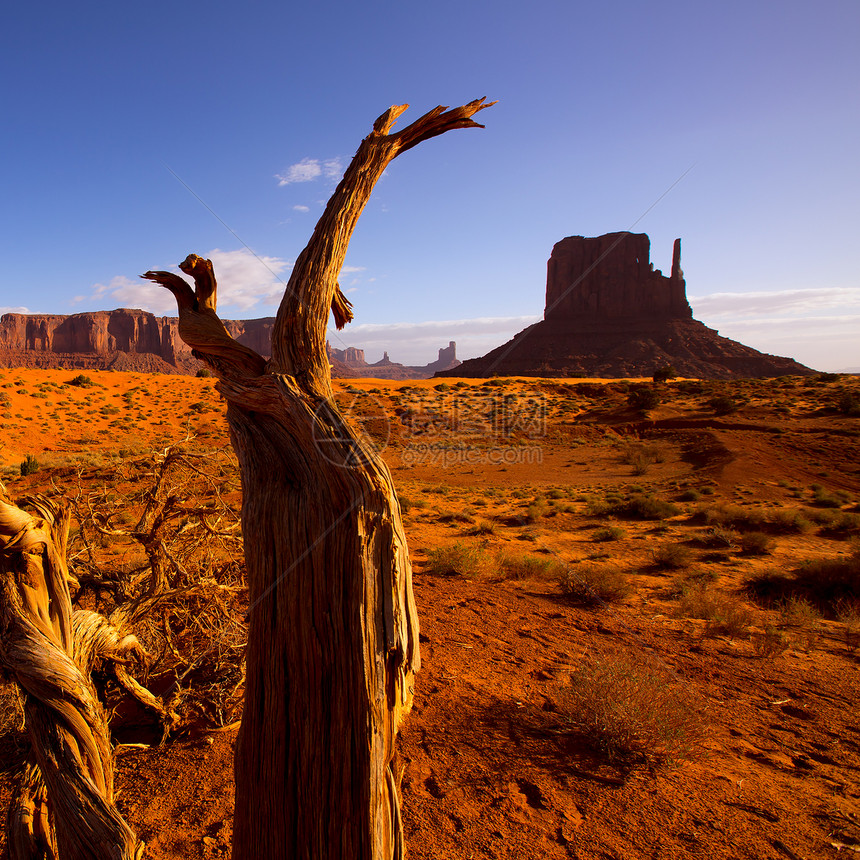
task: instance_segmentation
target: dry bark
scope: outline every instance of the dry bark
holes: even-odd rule
[[[337,283],[352,231],[376,181],[393,158],[423,141],[455,128],[481,127],[471,117],[489,105],[482,99],[454,109],[438,107],[398,133],[390,131],[407,106],[394,106],[384,113],[364,139],[293,270],[275,322],[270,361],[232,339],[216,314],[216,282],[211,262],[191,254],[179,267],[196,282],[194,291],[185,280],[168,272],[148,272],[143,276],[170,289],[178,300],[180,337],[219,375],[218,388],[226,399],[231,439],[239,460],[243,492],[242,520],[251,609],[244,712],[235,761],[236,789],[233,860],[286,857],[319,860],[387,860],[404,856],[398,794],[392,766],[397,728],[412,702],[415,672],[419,669],[418,621],[412,593],[410,564],[399,508],[390,473],[376,451],[354,432],[335,406],[325,342],[329,309],[339,328],[351,319],[351,310]]]
[[[72,613],[69,584],[74,581],[66,568],[66,548],[69,522],[67,510],[43,499],[29,500],[37,515],[33,516],[0,497],[0,667],[17,682],[23,693],[25,721],[34,757],[25,768],[18,798],[13,803],[9,819],[9,846],[13,860],[54,857],[64,860],[131,860],[141,855],[143,846],[113,806],[113,758],[105,715],[89,676],[92,665],[100,659],[121,660],[141,649],[134,637],[121,637],[107,621],[94,613]]]

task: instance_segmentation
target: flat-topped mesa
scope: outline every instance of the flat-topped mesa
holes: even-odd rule
[[[574,236],[565,238],[555,244],[548,262],[545,319],[551,321],[579,322],[624,319],[692,319],[692,311],[686,299],[685,284],[680,265],[680,238],[674,244],[671,276],[667,278],[650,263],[650,240],[647,234],[619,232],[592,238]]]

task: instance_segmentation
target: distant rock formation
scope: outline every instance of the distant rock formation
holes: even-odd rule
[[[91,369],[110,369],[151,373],[196,373],[202,366],[179,336],[177,317],[156,317],[150,312],[132,308],[69,315],[28,315],[9,313],[0,317],[0,367],[48,367]],[[410,367],[390,362],[387,351],[382,361],[372,365],[367,364],[362,349],[330,350],[334,376],[393,378],[430,378],[434,372],[457,366],[455,345],[452,341],[448,347],[439,350],[439,360],[422,367]],[[232,337],[269,358],[274,317],[253,320],[223,321]]]
[[[504,345],[479,358],[465,361],[453,371],[439,371],[436,376],[486,377],[490,376],[591,377],[648,377],[658,368],[670,365],[682,376],[705,378],[775,377],[785,375],[808,375],[816,372],[791,359],[767,355],[724,337],[693,318],[686,296],[686,286],[681,267],[681,239],[674,242],[672,269],[668,279],[650,263],[650,241],[648,235],[619,232],[592,238],[569,236],[554,245],[548,266],[544,320],[525,329]]]
[[[383,354],[383,358],[378,362],[369,365],[365,359],[364,351],[356,348],[336,349],[327,343],[327,350],[332,367],[332,375],[339,378],[419,379],[432,377],[436,372],[456,368],[461,363],[456,357],[456,343],[450,340],[448,347],[439,348],[438,360],[423,366],[408,366],[391,362],[387,350]]]

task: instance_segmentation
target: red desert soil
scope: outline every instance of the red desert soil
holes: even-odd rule
[[[860,844],[860,737],[857,712],[860,660],[845,642],[851,630],[832,612],[803,620],[752,600],[742,584],[763,571],[795,571],[803,561],[850,559],[860,527],[860,419],[834,408],[860,381],[846,377],[726,383],[675,382],[661,388],[663,401],[644,415],[627,407],[628,383],[524,380],[339,381],[337,399],[383,448],[401,496],[415,570],[414,585],[420,614],[423,664],[413,708],[400,737],[403,815],[409,857],[427,860],[482,858],[805,858],[851,856]],[[69,386],[73,371],[8,370],[0,373],[4,480],[13,498],[38,490],[89,488],[105,485],[121,493],[124,465],[193,431],[198,447],[226,444],[221,407],[211,379],[89,372],[93,387]],[[226,857],[231,837],[233,726],[188,731],[160,746],[124,745],[117,752],[117,804],[155,858]],[[674,679],[701,727],[701,744],[675,762],[608,760],[595,750],[570,709],[567,678],[591,660],[628,655]],[[575,572],[600,567],[623,573],[633,589],[625,599],[595,608],[566,599],[541,561],[560,562]],[[730,635],[682,610],[683,593],[701,586],[749,613],[746,625]],[[1,741],[0,802],[8,804],[18,744],[13,696],[5,685]],[[630,518],[622,503],[643,496],[676,505],[654,520]],[[439,551],[454,546],[472,561],[460,574],[438,572]],[[767,535],[767,555],[745,553],[740,543],[752,528]],[[36,455],[42,469],[29,477],[15,477],[26,454]],[[768,630],[786,646],[782,654],[760,656]],[[505,558],[532,561],[529,576],[506,573]],[[720,415],[709,402],[719,394],[732,399],[735,411]],[[660,563],[664,550],[682,547],[675,570]],[[618,529],[609,540],[600,529]]]

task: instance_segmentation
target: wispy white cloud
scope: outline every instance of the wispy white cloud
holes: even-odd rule
[[[340,273],[341,276],[348,274],[353,274],[365,271],[367,267],[363,267],[344,265],[341,270]]]
[[[296,183],[310,182],[322,177],[328,180],[338,180],[342,175],[344,167],[340,158],[335,158],[323,160],[310,158],[305,158],[300,161],[291,165],[282,173],[275,176],[279,186],[283,186]]]
[[[32,313],[28,308],[21,306],[16,307],[6,306],[0,306],[0,315],[8,313],[24,314],[28,314]]]
[[[293,264],[277,257],[257,255],[246,249],[227,251],[215,248],[206,255],[212,260],[218,283],[218,299],[219,309],[227,308],[230,313],[245,313],[260,306],[271,308],[279,302],[284,292],[287,273]],[[175,300],[167,290],[148,281],[130,279],[124,276],[116,276],[106,284],[95,284],[89,300],[100,302],[106,310],[119,306],[144,309],[157,314],[176,314]]]
[[[294,211],[305,213],[309,212],[310,210],[308,206],[298,204],[292,207]]]
[[[776,315],[805,316],[809,314],[836,309],[850,310],[860,308],[860,289],[847,287],[829,287],[765,292],[728,293],[715,293],[703,296],[690,296],[689,300],[696,316],[701,318],[721,316],[746,317],[753,315],[766,314],[772,317]]]
[[[860,326],[860,289],[851,287],[822,287],[816,288],[738,293],[719,293],[689,298],[695,317],[725,336],[767,353],[791,357],[808,366],[823,370],[834,370],[860,363],[860,341],[857,336]]]

